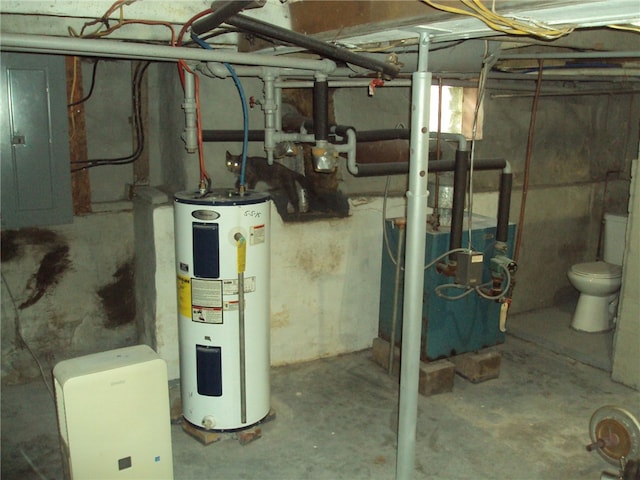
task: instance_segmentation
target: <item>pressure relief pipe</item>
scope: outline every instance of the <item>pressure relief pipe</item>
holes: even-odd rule
[[[240,370],[239,374],[240,388],[241,418],[242,424],[247,423],[246,377],[246,359],[245,336],[245,317],[244,284],[244,274],[246,267],[246,239],[238,232],[233,236],[236,242],[237,252],[238,292],[239,328],[239,360]]]

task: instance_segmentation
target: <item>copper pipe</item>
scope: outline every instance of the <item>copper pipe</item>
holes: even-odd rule
[[[530,168],[533,145],[534,131],[541,86],[542,81],[543,67],[544,60],[538,60],[539,66],[539,70],[537,78],[536,88],[533,101],[532,108],[526,153],[523,180],[523,186],[521,206],[515,245],[514,250],[514,261],[518,262],[522,238],[522,234],[524,225],[524,220],[529,181]]]

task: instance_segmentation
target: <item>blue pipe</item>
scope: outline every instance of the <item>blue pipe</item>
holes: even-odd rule
[[[223,63],[231,75],[234,81],[234,83],[239,93],[242,105],[243,113],[243,127],[244,135],[243,140],[242,159],[240,176],[239,181],[239,186],[243,189],[245,182],[246,162],[248,146],[249,129],[248,108],[245,92],[239,79],[234,69],[229,63]],[[205,49],[213,49],[210,45],[198,37],[196,34],[192,33],[191,36],[192,40]]]

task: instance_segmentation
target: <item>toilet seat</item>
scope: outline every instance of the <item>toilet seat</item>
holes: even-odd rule
[[[622,273],[622,267],[618,265],[615,265],[602,261],[591,262],[576,264],[571,267],[571,271],[576,275],[594,278],[609,279],[621,277]]]

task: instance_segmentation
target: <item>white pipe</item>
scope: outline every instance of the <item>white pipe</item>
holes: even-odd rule
[[[352,129],[348,129],[346,133],[347,135],[347,143],[340,145],[333,145],[336,152],[343,153],[347,153],[347,170],[355,176],[358,172],[358,169],[356,161],[356,138],[357,140],[356,132]]]
[[[240,53],[221,50],[212,50],[196,48],[176,47],[109,40],[27,35],[23,34],[1,34],[0,39],[0,48],[5,51],[63,54],[68,55],[85,55],[116,58],[141,59],[160,61],[176,61],[180,59],[211,62],[220,62],[243,65],[266,66],[318,71],[328,74],[336,70],[336,63],[328,59],[314,60],[289,57],[287,58],[247,53]]]
[[[197,136],[197,112],[195,94],[195,79],[193,74],[185,70],[184,73],[184,101],[182,105],[185,113],[185,128],[183,132],[182,138],[185,143],[185,147],[188,153],[195,153],[198,147]]]
[[[407,194],[407,221],[403,310],[402,359],[400,380],[397,459],[396,464],[396,479],[407,480],[413,477],[415,466],[416,423],[417,419],[421,334],[422,326],[422,303],[424,283],[424,270],[427,212],[427,192],[429,141],[429,111],[431,75],[427,70],[427,59],[429,40],[426,33],[421,33],[419,49],[418,70],[412,74],[412,103],[409,187]]]
[[[516,53],[518,54],[501,53],[497,56],[499,60],[533,59],[592,59],[615,58],[635,58],[640,57],[640,51],[636,50],[632,50],[628,51],[607,51],[579,52],[571,51],[559,53],[539,53],[534,52],[530,53]]]
[[[267,155],[267,161],[269,165],[273,165],[275,147],[276,143],[274,136],[276,132],[276,117],[278,113],[278,107],[275,100],[275,88],[274,84],[275,78],[275,73],[266,69],[262,77],[264,84],[264,100],[262,106],[265,116],[265,132],[264,149]]]

